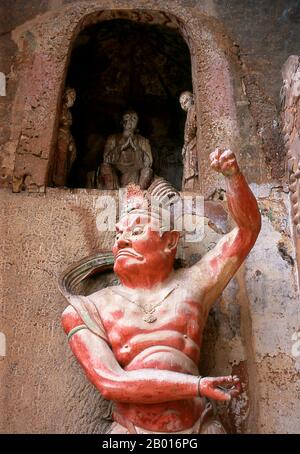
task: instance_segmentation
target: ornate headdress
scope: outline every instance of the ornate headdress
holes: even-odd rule
[[[156,178],[147,191],[143,191],[138,185],[133,184],[129,184],[123,193],[120,219],[130,213],[139,214],[149,216],[159,225],[160,233],[174,228],[174,205],[180,200],[180,196],[177,190],[162,178]]]

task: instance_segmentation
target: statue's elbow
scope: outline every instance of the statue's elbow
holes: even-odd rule
[[[125,389],[122,393],[122,390],[119,384],[115,382],[101,381],[97,387],[103,397],[107,400],[121,401],[122,400],[121,396],[122,396],[124,392],[125,395]]]
[[[104,398],[104,399],[109,400],[114,400],[114,394],[110,388],[111,387],[106,386],[105,383],[99,383],[99,386],[97,387],[101,394]]]
[[[61,318],[61,324],[66,334],[68,334],[72,328],[73,328],[76,321],[74,318],[74,315],[76,315],[75,310],[71,307],[73,306],[67,306],[67,307],[63,312]]]
[[[110,376],[104,375],[99,371],[95,372],[89,377],[92,382],[96,387],[103,397],[107,400],[118,400],[118,398],[122,392],[122,374],[119,376],[112,374]]]
[[[108,386],[107,385],[106,380],[101,377],[101,373],[100,375],[95,369],[87,367],[83,364],[83,366],[85,370],[86,375],[90,382],[92,383],[105,399],[110,400],[110,390]]]

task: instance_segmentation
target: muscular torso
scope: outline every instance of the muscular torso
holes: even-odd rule
[[[198,366],[202,336],[207,314],[198,298],[191,294],[174,280],[172,284],[174,288],[156,309],[153,314],[157,319],[151,323],[144,322],[145,312],[138,306],[141,297],[137,296],[138,305],[132,301],[132,295],[128,298],[122,294],[118,293],[119,287],[106,289],[104,293],[100,292],[94,294],[92,298],[99,312],[113,352],[120,365],[127,371],[151,368],[151,369],[166,370],[198,375]],[[170,431],[179,431],[191,427],[201,414],[203,407],[202,399],[195,399],[170,402],[162,404],[117,404],[117,414],[128,419],[134,424],[149,430]],[[145,303],[150,298],[146,292],[141,302]],[[155,304],[155,295],[151,294],[151,305]],[[163,294],[159,292],[156,299],[158,303]]]

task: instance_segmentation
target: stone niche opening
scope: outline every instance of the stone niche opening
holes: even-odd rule
[[[139,114],[138,133],[149,139],[153,156],[153,169],[156,175],[163,177],[177,188],[181,190],[182,170],[182,154],[183,136],[186,113],[180,108],[179,95],[183,90],[192,90],[191,64],[189,48],[177,30],[158,24],[139,23],[126,19],[114,19],[87,26],[81,31],[74,42],[68,67],[65,86],[70,86],[76,90],[76,101],[71,110],[73,120],[71,131],[76,145],[77,155],[64,186],[82,188],[91,187],[89,175],[96,170],[102,161],[105,142],[108,136],[122,131],[121,121],[122,115],[126,110],[133,109]],[[49,186],[55,186],[50,174]],[[54,161],[58,157],[54,153]]]

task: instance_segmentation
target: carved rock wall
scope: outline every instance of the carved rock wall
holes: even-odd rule
[[[4,332],[7,342],[7,356],[0,359],[1,380],[0,415],[0,432],[19,433],[100,433],[106,425],[100,418],[106,408],[98,392],[88,383],[68,347],[60,322],[61,313],[66,304],[57,287],[57,279],[64,266],[76,261],[98,249],[109,249],[112,242],[112,234],[107,233],[100,236],[95,224],[97,196],[49,190],[46,195],[13,195],[6,191],[1,193],[1,314],[0,331]]]
[[[300,126],[300,58],[297,56],[290,56],[282,68],[283,84],[281,92],[282,110],[282,116],[283,136],[287,153],[287,166],[289,181],[289,185],[291,205],[291,215],[295,239],[298,264],[298,273],[300,264],[300,206],[299,208],[300,199],[300,134],[299,130]]]
[[[227,2],[209,0],[202,2],[178,0],[165,2],[140,0],[134,3],[122,0],[106,2],[95,1],[31,2],[32,6],[21,11],[21,2],[13,8],[4,0],[1,5],[9,19],[2,24],[3,33],[0,40],[8,78],[8,94],[10,98],[2,110],[5,139],[2,144],[1,185],[5,187],[11,184],[16,192],[24,188],[36,192],[43,191],[47,184],[56,137],[57,113],[72,45],[77,33],[87,25],[114,18],[128,18],[135,21],[157,23],[178,29],[187,41],[191,52],[193,82],[198,114],[198,132],[199,163],[203,191],[208,194],[212,193],[217,179],[206,166],[208,153],[217,145],[229,145],[236,150],[246,167],[249,179],[257,183],[282,176],[282,150],[279,138],[278,119],[275,96],[270,96],[267,83],[261,86],[263,67],[260,45],[257,41],[251,42],[252,47],[248,48],[243,34],[241,8],[233,1],[229,8]],[[278,34],[276,26],[270,31],[272,40],[277,44]],[[265,12],[256,5],[253,21]],[[263,23],[257,22],[256,36],[263,30]],[[272,78],[279,62],[274,58]],[[250,61],[245,57],[250,53],[256,56]],[[294,34],[286,45],[292,46]],[[279,20],[282,11],[278,8]]]
[[[299,432],[299,388],[300,348],[299,299],[296,279],[295,250],[291,235],[290,209],[283,169],[285,152],[280,138],[279,113],[280,68],[290,54],[294,54],[300,35],[295,0],[263,1],[241,2],[237,0],[183,0],[173,1],[139,0],[138,5],[148,10],[169,9],[190,32],[193,82],[197,89],[200,165],[203,177],[203,191],[212,203],[219,203],[223,184],[208,168],[207,157],[214,145],[229,145],[239,152],[239,161],[259,199],[263,220],[262,233],[248,259],[210,314],[201,369],[212,374],[239,373],[247,385],[241,399],[231,404],[226,415],[226,408],[218,408],[228,430],[239,432],[288,433]],[[0,248],[0,332],[6,336],[7,354],[0,358],[0,432],[17,433],[101,433],[107,425],[102,418],[107,406],[86,379],[70,352],[60,325],[60,315],[65,303],[57,290],[56,281],[61,269],[98,249],[110,249],[112,242],[112,233],[99,234],[96,225],[98,192],[92,191],[47,189],[45,193],[11,193],[14,172],[16,191],[23,184],[27,191],[44,191],[55,132],[56,112],[64,82],[65,60],[68,56],[74,23],[104,2],[71,0],[15,1],[13,9],[9,0],[0,2],[0,69],[7,77],[7,95],[0,98],[0,208]],[[221,212],[208,213],[203,243],[188,246],[186,257],[189,262],[209,249],[226,230]],[[105,1],[107,8],[131,9],[133,1]],[[202,102],[212,92],[216,93],[207,104]],[[64,15],[66,6],[70,15]]]

